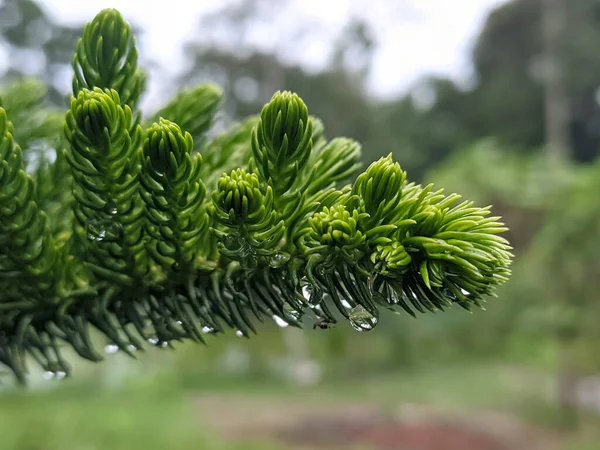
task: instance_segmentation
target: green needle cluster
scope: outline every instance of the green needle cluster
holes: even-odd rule
[[[322,121],[312,115],[298,94],[277,91],[260,113],[212,138],[208,136],[223,99],[221,89],[209,84],[182,89],[171,102],[146,121],[138,105],[145,83],[131,27],[115,9],[102,10],[85,28],[75,50],[72,96],[68,110],[44,115],[48,118],[18,137],[22,145],[29,145],[31,135],[61,149],[54,162],[45,163],[34,173],[28,174],[6,110],[0,106],[0,362],[25,382],[30,360],[47,371],[70,375],[70,367],[61,354],[65,346],[92,362],[103,359],[92,344],[91,330],[97,330],[121,351],[130,354],[147,342],[164,348],[181,339],[202,342],[206,332],[217,334],[229,329],[250,337],[259,322],[273,318],[300,327],[306,319],[329,323],[345,320],[358,331],[370,331],[378,324],[380,308],[417,312],[444,310],[456,304],[467,309],[480,305],[510,276],[511,247],[501,234],[507,230],[489,208],[459,201],[460,196],[409,182],[399,163],[387,155],[362,171],[360,144],[346,137],[327,138]],[[30,83],[16,86],[13,94],[25,89],[24,105],[10,109],[21,117],[36,117],[42,108],[38,86]]]

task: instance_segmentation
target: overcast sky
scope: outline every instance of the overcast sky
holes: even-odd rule
[[[326,58],[327,53],[322,43],[335,34],[350,16],[360,15],[378,24],[376,31],[380,47],[375,57],[371,83],[374,91],[379,94],[388,94],[404,90],[419,77],[428,73],[444,74],[459,78],[468,76],[468,53],[474,38],[480,29],[489,10],[505,0],[370,0],[293,0],[293,12],[277,20],[283,33],[287,28],[286,19],[297,20],[301,18],[318,24],[322,35],[316,36],[300,59],[313,61],[317,65]],[[145,29],[145,37],[140,42],[144,56],[151,56],[171,72],[175,72],[184,63],[181,52],[182,43],[191,35],[200,33],[197,26],[198,18],[201,14],[214,10],[226,0],[80,0],[42,0],[48,11],[59,20],[75,23],[89,20],[103,8],[112,7],[119,9],[127,18]],[[156,84],[152,83],[149,89],[156,89]]]

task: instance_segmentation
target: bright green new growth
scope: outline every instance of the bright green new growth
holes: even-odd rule
[[[213,233],[221,242],[221,254],[247,265],[255,265],[259,263],[259,258],[268,265],[272,258],[278,257],[279,245],[282,241],[285,229],[284,223],[273,209],[273,191],[271,186],[261,187],[258,175],[254,173],[249,173],[242,169],[233,170],[230,175],[225,174],[219,179],[217,189],[213,194],[213,204],[212,215],[216,225],[222,226],[213,228]]]
[[[135,106],[145,85],[146,76],[137,66],[138,55],[135,40],[130,26],[123,19],[119,11],[106,9],[99,14],[95,19],[84,27],[83,36],[79,39],[73,61],[74,75],[72,84],[74,96],[84,89],[91,90],[98,88],[104,89],[110,88],[118,91],[123,105]]]
[[[271,184],[277,197],[281,197],[290,190],[299,173],[305,166],[310,156],[312,145],[312,123],[309,119],[307,107],[297,95],[289,92],[277,92],[272,98],[268,105],[264,107],[257,127],[253,129],[252,140],[252,152],[259,173],[263,179]]]
[[[146,205],[146,223],[147,247],[149,254],[156,263],[166,268],[172,265],[174,269],[192,266],[202,248],[200,240],[206,235],[208,224],[208,217],[203,204],[205,196],[205,187],[199,175],[202,159],[200,154],[192,154],[194,144],[191,134],[183,132],[177,124],[161,118],[158,122],[148,127],[143,145],[143,169],[140,176],[142,196]]]
[[[182,89],[175,98],[155,115],[154,120],[159,121],[161,117],[170,120],[177,120],[177,125],[179,125],[184,132],[190,133],[196,145],[196,149],[200,150],[199,144],[203,139],[205,134],[211,127],[213,118],[217,112],[222,100],[222,91],[217,85],[210,84],[196,86],[192,89]]]
[[[203,342],[203,333],[220,333],[229,327],[248,337],[257,323],[273,317],[299,327],[305,319],[335,322],[344,316],[356,330],[365,331],[375,328],[381,307],[410,313],[441,310],[457,304],[466,309],[478,305],[509,277],[512,256],[508,242],[499,235],[507,229],[486,209],[468,202],[458,203],[459,196],[406,182],[406,172],[389,156],[373,163],[351,183],[360,168],[360,144],[343,136],[328,141],[322,124],[295,93],[277,92],[259,114],[211,139],[207,135],[222,99],[220,89],[210,84],[183,90],[147,124],[137,106],[144,82],[131,29],[116,10],[103,10],[85,29],[74,59],[73,96],[64,120],[64,140],[49,121],[37,130],[47,141],[64,148],[54,162],[28,176],[5,109],[0,107],[0,360],[24,382],[26,370],[25,357],[30,356],[47,371],[68,374],[70,369],[59,351],[66,343],[82,357],[96,362],[102,358],[91,345],[90,330],[96,328],[126,354],[142,349],[144,341],[163,347],[183,338]],[[48,214],[65,207],[69,214]],[[42,107],[32,101],[29,109]]]
[[[112,282],[131,283],[140,273],[139,263],[143,256],[143,212],[138,193],[138,165],[135,158],[137,149],[141,143],[142,127],[136,123],[129,105],[122,106],[119,95],[115,90],[94,88],[93,92],[83,88],[71,101],[71,106],[66,115],[65,134],[70,146],[64,153],[71,167],[74,182],[72,188],[75,201],[73,209],[77,225],[74,232],[79,239],[78,245],[84,252],[84,261],[96,278]]]

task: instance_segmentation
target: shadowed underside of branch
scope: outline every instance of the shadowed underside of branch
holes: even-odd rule
[[[360,332],[376,327],[381,307],[415,314],[442,310],[457,305],[468,310],[484,301],[510,275],[511,247],[501,235],[506,229],[497,217],[454,194],[408,182],[405,171],[389,156],[376,161],[360,174],[360,144],[343,136],[327,140],[322,124],[293,92],[277,92],[257,117],[235,125],[211,141],[206,136],[222,99],[219,89],[211,84],[184,90],[148,124],[136,106],[146,78],[137,66],[137,51],[131,29],[118,12],[110,9],[101,12],[85,28],[74,56],[73,94],[62,132],[54,128],[44,136],[59,150],[57,160],[28,175],[9,118],[0,106],[0,360],[24,382],[31,359],[51,373],[71,373],[60,351],[67,343],[80,357],[97,362],[103,358],[91,344],[90,332],[97,329],[122,351],[131,355],[146,342],[163,348],[180,339],[203,342],[203,335],[232,329],[249,337],[260,322],[273,319],[300,327],[306,315],[323,324],[346,320]],[[49,214],[62,204],[62,214]]]

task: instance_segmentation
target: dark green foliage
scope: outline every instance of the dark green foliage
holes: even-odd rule
[[[1,0],[0,9],[0,44],[5,52],[3,59],[3,70],[2,82],[8,80],[13,81],[32,76],[39,77],[41,81],[36,83],[47,92],[48,99],[52,104],[64,107],[66,98],[64,88],[57,85],[64,70],[68,69],[73,56],[73,48],[81,32],[78,26],[70,26],[59,20],[48,13],[48,5],[36,0]],[[29,126],[19,127],[18,134],[24,134],[29,127],[35,128],[34,123]],[[12,122],[17,124],[18,120],[12,113],[8,112]],[[21,90],[20,94],[30,97],[26,90]],[[24,143],[20,141],[19,136],[15,136],[20,145],[24,148]],[[38,93],[40,88],[30,91]],[[36,110],[36,115],[42,111]]]
[[[47,300],[45,297],[54,286],[57,276],[57,254],[55,244],[49,232],[46,214],[37,206],[35,187],[32,178],[24,172],[21,150],[13,141],[12,132],[12,125],[8,120],[5,110],[0,108],[0,213],[1,247],[3,296],[9,300],[14,301],[34,296],[41,301]],[[24,275],[29,282],[15,284],[15,280]]]
[[[143,130],[141,113],[136,107],[143,83],[130,27],[115,10],[104,10],[86,27],[74,60],[73,96],[64,121],[64,153],[34,179],[25,174],[4,110],[0,109],[2,168],[0,272],[7,287],[0,298],[0,360],[22,377],[25,373],[24,356],[31,355],[46,371],[70,372],[58,349],[66,343],[84,358],[95,361],[101,358],[90,343],[90,329],[95,328],[129,355],[145,341],[163,348],[185,338],[203,342],[202,333],[219,333],[230,327],[246,337],[255,331],[255,322],[273,318],[300,327],[305,319],[335,323],[341,314],[358,331],[369,331],[377,325],[380,307],[418,312],[441,310],[456,303],[467,309],[479,304],[507,279],[512,256],[507,241],[497,235],[506,230],[487,208],[477,208],[470,202],[456,203],[460,196],[407,182],[405,172],[389,157],[380,159],[350,183],[360,169],[360,144],[348,138],[326,139],[323,126],[295,93],[277,92],[259,114],[210,140],[206,137],[220,102],[220,93],[210,85],[183,91]],[[72,196],[60,196],[48,183],[68,166]],[[65,217],[52,217],[49,225],[42,207],[51,211],[62,197],[72,212]]]
[[[493,136],[507,146],[518,147],[521,153],[530,149],[537,150],[546,143],[544,111],[547,101],[545,89],[547,82],[553,78],[549,72],[544,56],[547,48],[544,29],[545,3],[525,0],[512,0],[500,4],[490,12],[473,48],[472,57],[477,85],[468,96],[469,108],[462,104],[463,110],[469,111],[469,122],[473,138]],[[600,4],[594,0],[563,0],[558,5],[558,17],[556,55],[560,84],[565,96],[565,104],[561,107],[567,120],[564,132],[567,136],[571,159],[581,162],[590,162],[597,158],[600,141],[597,126],[600,110],[596,97],[600,76],[600,67],[595,44],[599,37],[600,25]]]

